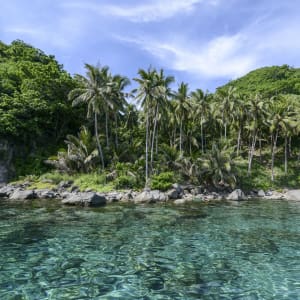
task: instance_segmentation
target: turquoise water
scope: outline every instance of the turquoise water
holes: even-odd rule
[[[145,206],[112,205],[98,209],[65,208],[54,203],[45,207],[45,203],[29,205],[13,205],[0,201],[0,299],[167,299],[300,299],[300,203],[277,201],[257,201],[234,204],[196,204],[178,207],[161,205]]]

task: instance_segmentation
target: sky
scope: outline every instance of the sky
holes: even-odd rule
[[[300,67],[300,0],[121,0],[0,0],[0,40],[8,44],[16,39],[20,39],[42,50],[47,54],[53,54],[70,74],[85,74],[84,63],[106,65],[110,66],[112,73],[125,75],[131,79],[137,76],[138,68],[146,69],[150,66],[164,69],[166,74],[175,76],[177,85],[182,81],[189,83],[190,90],[199,88],[213,92],[215,88],[243,75],[254,69],[265,66],[287,64],[294,67]]]

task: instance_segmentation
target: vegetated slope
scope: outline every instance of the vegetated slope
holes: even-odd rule
[[[11,139],[25,143],[50,144],[64,138],[66,134],[78,119],[67,98],[68,93],[76,85],[72,78],[55,59],[53,55],[47,55],[42,51],[27,44],[21,41],[17,40],[8,45],[0,42],[0,138]]]
[[[259,93],[266,97],[273,96],[279,94],[295,94],[300,95],[300,68],[294,68],[287,65],[280,66],[265,67],[254,70],[242,77],[232,81],[217,89],[225,89],[231,86],[235,86],[241,94]]]

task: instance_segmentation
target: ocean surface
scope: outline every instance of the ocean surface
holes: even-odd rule
[[[101,208],[87,208],[63,207],[56,201],[34,202],[27,204],[12,204],[0,199],[0,299],[38,299],[202,299],[237,299],[241,300],[268,299],[300,299],[300,202],[261,200],[254,200],[236,203],[196,203],[182,206],[164,205],[152,205],[139,206],[114,204]]]

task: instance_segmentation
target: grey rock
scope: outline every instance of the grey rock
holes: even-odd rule
[[[39,199],[52,199],[56,198],[56,193],[50,190],[46,189],[37,189],[39,190],[35,190],[36,197]]]
[[[178,193],[178,194],[182,194],[183,193],[183,189],[181,185],[177,183],[173,183],[175,184],[172,184],[172,188],[176,189]]]
[[[169,199],[178,199],[178,198],[180,194],[177,189],[174,188],[169,190],[166,192],[166,196],[167,195]]]
[[[264,190],[259,190],[257,194],[258,197],[265,197],[266,194],[265,194]]]
[[[106,203],[106,199],[105,197],[93,192],[86,192],[88,193],[83,192],[85,193],[71,194],[66,198],[62,200],[62,203],[66,205],[71,205],[90,206],[98,206],[105,205]]]
[[[153,190],[149,191],[144,191],[139,194],[133,199],[134,201],[134,203],[148,203],[163,202],[167,200],[167,196],[163,193],[158,190]]]
[[[10,195],[9,199],[12,200],[25,200],[34,199],[36,198],[36,194],[35,194],[34,190],[23,190],[17,189]]]
[[[107,193],[106,196],[107,202],[111,203],[112,202],[116,202],[120,201],[123,197],[123,193],[115,192],[109,192],[111,193]]]
[[[265,194],[265,196],[272,196],[273,194],[273,192],[271,191],[267,191]]]
[[[15,187],[8,185],[4,186],[0,189],[0,197],[8,197],[14,192],[15,188]]]
[[[235,190],[227,196],[227,200],[233,200],[235,201],[244,200],[246,199],[245,195],[241,189],[237,189]]]
[[[300,201],[300,191],[299,189],[295,190],[297,189],[293,190],[289,190],[289,191],[285,193],[285,199],[290,200],[296,201]]]

